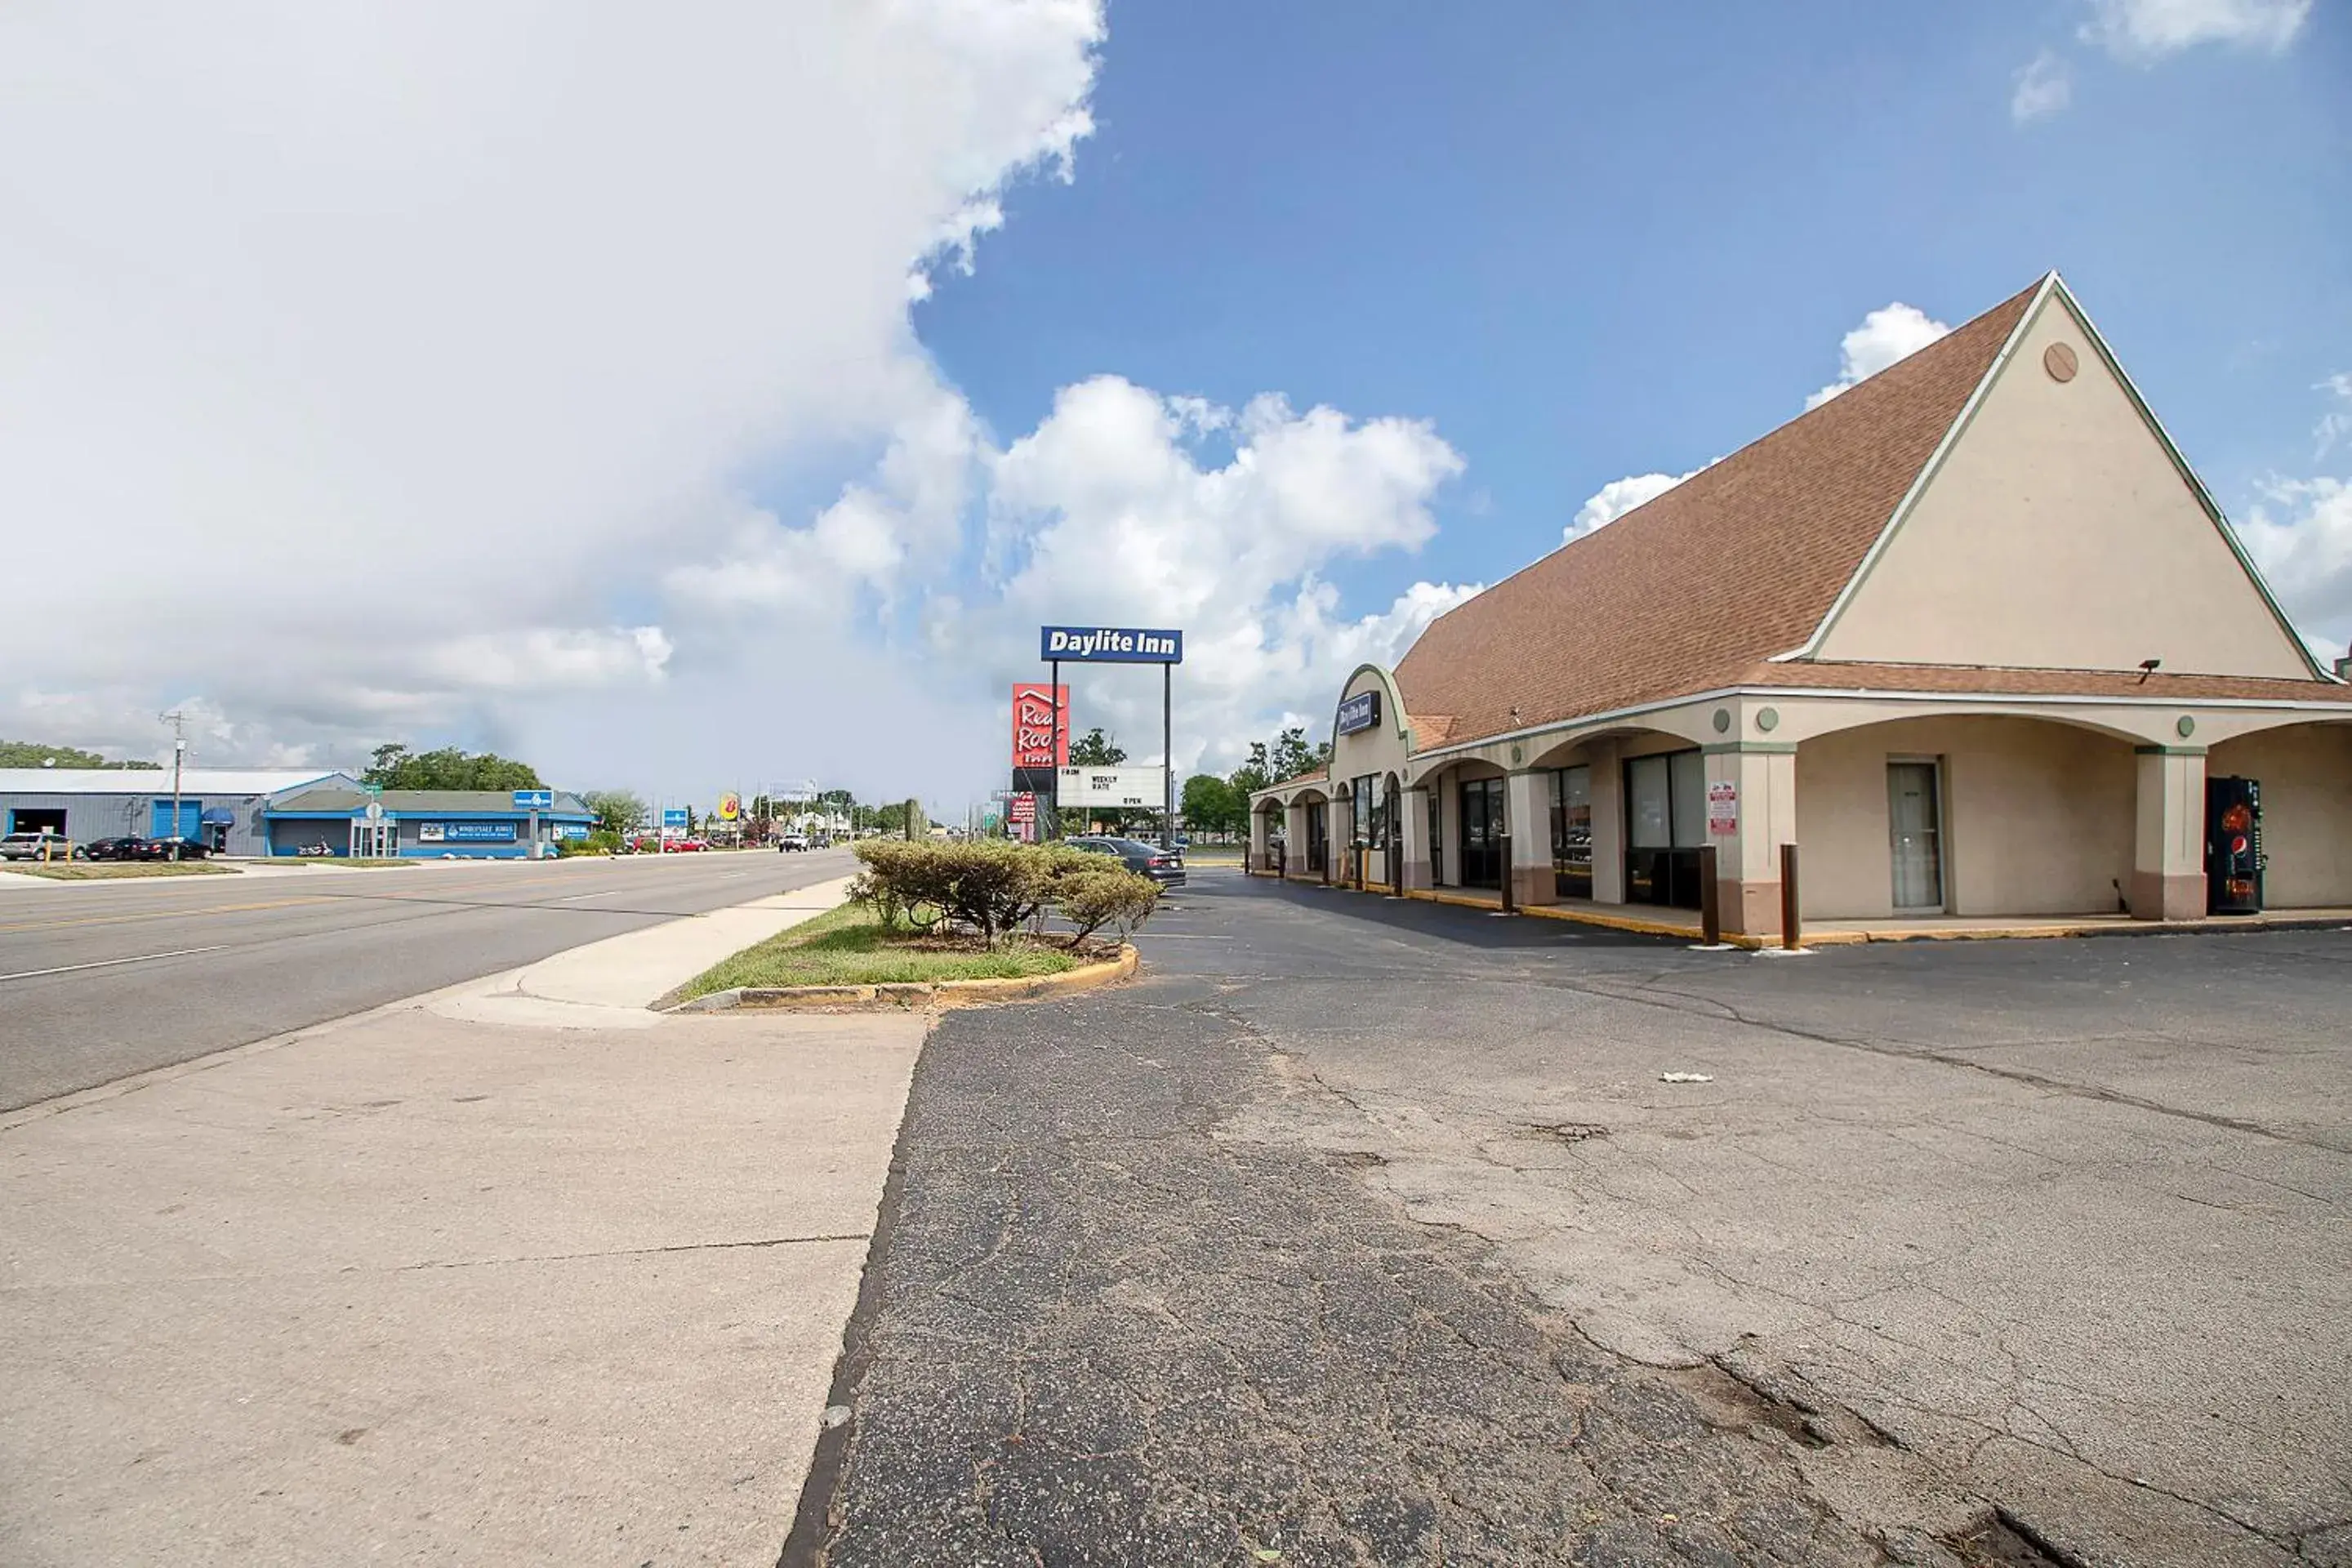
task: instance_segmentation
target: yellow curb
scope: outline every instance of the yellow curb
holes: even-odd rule
[[[667,1010],[702,1013],[739,1010],[902,1010],[912,1007],[955,1007],[1049,999],[1105,985],[1133,976],[1140,963],[1138,949],[1123,942],[1118,956],[1048,975],[918,983],[784,987],[746,987],[717,992]]]
[[[1634,933],[1698,939],[1702,932],[1682,925],[1630,916],[1617,916],[1555,906],[1528,905],[1520,908],[1517,912],[1538,918],[1584,924]],[[1725,932],[1724,941],[1743,945],[1753,943],[1756,940]]]

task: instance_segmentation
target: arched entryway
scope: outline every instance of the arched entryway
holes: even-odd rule
[[[2352,816],[2346,807],[2352,799],[2352,724],[2314,721],[2265,730],[2213,744],[2206,759],[2207,780],[2242,778],[2253,781],[2258,787],[2263,907],[2276,910],[2352,906]]]
[[[1801,912],[1810,919],[2128,913],[2133,888],[2138,805],[2138,760],[2131,740],[2084,725],[2022,716],[1963,714],[1874,723],[1816,736],[1801,743],[1795,756],[1796,838],[1802,854]]]

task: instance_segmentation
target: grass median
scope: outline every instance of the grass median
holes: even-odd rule
[[[679,1002],[738,987],[771,988],[806,985],[854,985],[1038,976],[1062,973],[1102,955],[1093,952],[1076,952],[1056,943],[1013,940],[991,950],[961,937],[933,937],[903,927],[888,928],[865,905],[846,904],[785,931],[713,966],[673,994]]]
[[[97,880],[203,875],[233,874],[230,868],[199,860],[141,862],[84,861],[50,863],[9,862],[5,869],[26,875],[56,880]]]

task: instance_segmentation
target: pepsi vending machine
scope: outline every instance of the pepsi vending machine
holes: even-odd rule
[[[2253,914],[2263,910],[2263,859],[2261,844],[2261,810],[2258,781],[2242,777],[2209,777],[2206,787],[2206,865],[2209,914]]]

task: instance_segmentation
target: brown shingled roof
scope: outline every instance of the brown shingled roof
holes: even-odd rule
[[[1395,670],[1406,710],[1451,715],[1447,744],[1752,680],[1751,667],[1807,642],[2016,328],[2040,286],[2039,282],[1948,335],[1446,613],[1430,626]]]

